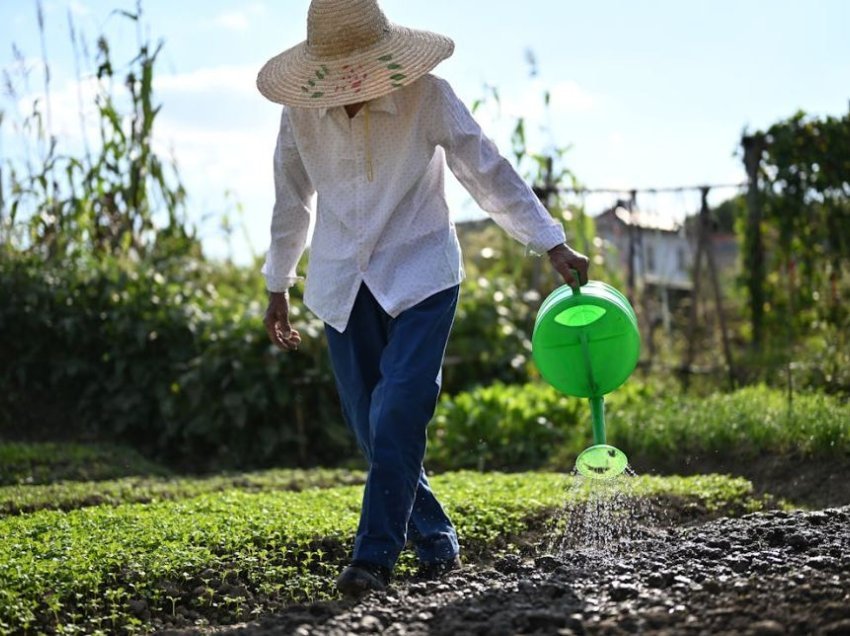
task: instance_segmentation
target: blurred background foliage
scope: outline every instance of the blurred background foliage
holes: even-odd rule
[[[157,152],[152,138],[158,112],[152,81],[163,43],[146,40],[139,28],[138,54],[129,62],[114,63],[106,35],[98,38],[94,65],[98,127],[82,148],[68,148],[50,135],[43,103],[36,102],[20,120],[2,119],[29,148],[26,161],[3,158],[0,187],[0,430],[4,439],[121,442],[172,466],[196,470],[292,465],[340,464],[357,456],[341,417],[319,322],[301,308],[299,288],[294,289],[293,321],[306,337],[298,353],[282,354],[269,345],[262,324],[266,298],[258,261],[246,267],[206,258],[185,211],[185,194],[175,162]],[[467,274],[444,372],[444,395],[430,433],[430,457],[436,468],[521,468],[563,464],[588,441],[586,405],[542,385],[531,360],[531,335],[538,304],[559,284],[544,260],[529,254],[488,221],[459,226]],[[782,384],[793,361],[796,388],[836,393],[840,402],[850,394],[847,293],[849,118],[816,120],[799,115],[770,129],[765,157],[764,232],[779,239],[770,256],[793,263],[801,273],[791,284],[781,269],[768,269],[769,340],[757,363],[776,372],[761,377]],[[593,258],[593,277],[623,286],[595,236],[593,219],[557,191],[579,183],[567,166],[568,148],[553,146],[540,155],[527,147],[523,118],[514,124],[509,151],[522,175],[537,188],[553,215],[564,223],[570,243]],[[656,422],[666,420],[662,410],[652,410],[662,392],[674,417],[681,391],[664,366],[637,376],[613,398],[613,413],[626,413],[623,403]],[[745,232],[743,202],[731,201],[717,209],[717,217]],[[8,99],[29,79],[22,67],[21,76],[5,76]],[[694,394],[720,391],[721,380],[690,386]],[[739,342],[747,342],[747,323],[733,322]],[[489,88],[482,102],[498,100],[498,89]],[[744,277],[729,295],[744,295]],[[121,14],[139,24],[141,12]],[[793,316],[794,334],[789,342],[788,315]],[[641,439],[633,435],[628,442],[642,448]],[[825,143],[828,161],[819,160]]]

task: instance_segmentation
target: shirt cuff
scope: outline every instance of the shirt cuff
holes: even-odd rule
[[[271,293],[283,293],[287,291],[299,281],[303,280],[302,276],[290,278],[282,279],[283,282],[279,281],[271,282],[267,277],[266,290]]]
[[[534,253],[540,255],[547,253],[550,249],[566,242],[566,237],[562,225],[556,222],[539,233],[528,243],[528,248]]]
[[[268,292],[275,293],[281,293],[286,291],[303,279],[303,277],[297,276],[281,276],[275,275],[269,271],[270,268],[265,264],[264,264],[261,271],[266,280],[266,288]]]

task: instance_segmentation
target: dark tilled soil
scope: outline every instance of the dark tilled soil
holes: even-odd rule
[[[754,457],[722,456],[718,453],[699,455],[688,455],[664,461],[657,457],[629,456],[632,466],[640,474],[668,474],[683,475],[706,474],[728,474],[745,477],[752,482],[757,493],[772,495],[812,509],[845,506],[850,504],[850,456],[837,454],[832,457],[808,457],[789,455],[762,455]]]
[[[631,542],[616,558],[578,549],[558,557],[544,554],[533,558],[503,557],[490,566],[473,566],[435,582],[402,582],[386,593],[375,593],[358,602],[330,602],[292,608],[256,623],[209,631],[239,635],[306,634],[343,635],[353,633],[460,635],[465,634],[701,634],[850,634],[850,506],[814,512],[768,512],[732,519],[720,519],[696,526],[663,530],[653,536]]]

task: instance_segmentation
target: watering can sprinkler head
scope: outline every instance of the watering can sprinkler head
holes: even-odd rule
[[[576,461],[576,469],[578,473],[587,478],[599,480],[605,480],[612,479],[624,473],[628,465],[628,459],[622,451],[612,446],[605,444],[596,444],[585,449],[578,457]]]
[[[594,445],[584,450],[578,457],[576,461],[576,470],[585,477],[592,479],[604,480],[611,479],[623,473],[628,466],[628,460],[625,453],[615,447],[608,445],[606,439],[604,409],[604,399],[600,396],[593,396],[589,400],[591,410]]]

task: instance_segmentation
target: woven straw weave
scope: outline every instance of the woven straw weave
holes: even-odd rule
[[[296,107],[321,108],[366,101],[379,97],[408,84],[427,73],[453,53],[454,44],[450,39],[439,34],[397,26],[389,22],[375,0],[313,0],[309,9],[307,23],[307,40],[270,59],[259,72],[257,86],[261,93],[271,101]]]

